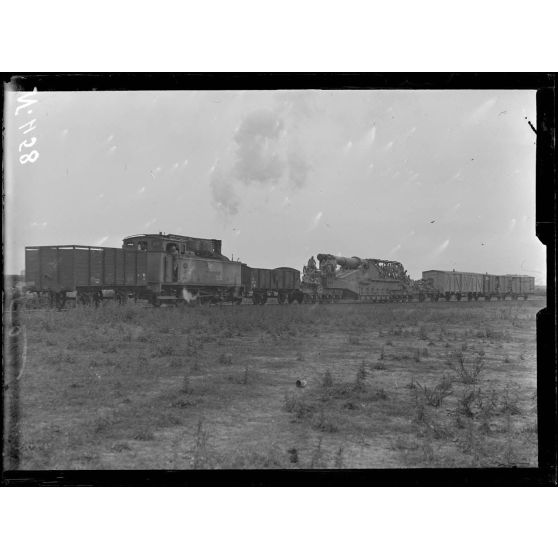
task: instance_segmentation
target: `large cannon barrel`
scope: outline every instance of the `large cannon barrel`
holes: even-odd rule
[[[317,258],[321,265],[323,260],[335,261],[336,264],[346,269],[353,269],[357,268],[362,264],[362,260],[357,257],[341,257],[335,256],[328,254],[318,254]]]

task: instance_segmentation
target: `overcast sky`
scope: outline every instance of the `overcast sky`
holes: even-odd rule
[[[535,136],[524,117],[536,122],[535,91],[315,91],[145,92],[39,92],[33,97],[38,101],[15,116],[17,94],[7,93],[5,171],[7,202],[6,272],[22,271],[25,245],[68,244],[120,246],[123,237],[136,233],[163,232],[223,239],[223,252],[256,267],[292,266],[300,270],[310,256],[318,253],[400,260],[413,278],[420,278],[422,270],[438,269],[534,275],[538,283],[545,283],[545,250],[535,237]],[[20,164],[19,144],[34,135],[39,156],[35,163]],[[26,135],[18,128],[34,117],[36,129]]]

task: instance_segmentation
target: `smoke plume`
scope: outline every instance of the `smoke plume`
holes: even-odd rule
[[[242,197],[237,193],[238,188],[244,186],[265,188],[279,183],[285,187],[293,189],[302,189],[305,185],[310,168],[298,144],[297,138],[293,136],[293,123],[289,125],[279,111],[265,110],[252,111],[244,117],[234,135],[235,148],[234,159],[227,164],[220,164],[212,169],[210,185],[214,206],[225,215],[234,215],[238,213]]]
[[[210,184],[214,205],[218,211],[226,215],[234,215],[238,213],[240,199],[235,189],[231,179],[226,177],[219,167],[213,168]]]
[[[242,122],[234,138],[237,145],[237,161],[235,167],[235,174],[240,181],[246,184],[257,183],[263,184],[277,182],[281,177],[284,171],[285,163],[281,155],[280,135],[283,128],[283,121],[270,111],[264,110],[250,113]]]

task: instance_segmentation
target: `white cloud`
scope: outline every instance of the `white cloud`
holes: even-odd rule
[[[447,239],[442,243],[434,249],[431,255],[434,257],[436,257],[442,254],[448,247],[450,243],[450,239]]]
[[[509,223],[508,228],[508,233],[510,233],[515,229],[517,222],[517,221],[515,218],[512,218]]]
[[[365,133],[362,140],[362,143],[364,147],[369,147],[375,141],[376,135],[376,127],[374,123],[371,128],[366,132]]]
[[[315,229],[318,225],[323,215],[323,211],[319,211],[313,219],[312,224],[310,228],[310,230]]]
[[[478,124],[487,117],[493,107],[496,103],[498,97],[493,97],[484,102],[471,112],[465,116],[464,121],[467,124]]]
[[[109,236],[104,236],[94,242],[94,246],[101,246],[108,240]]]
[[[389,255],[393,255],[401,249],[401,244],[398,244],[389,251]]]

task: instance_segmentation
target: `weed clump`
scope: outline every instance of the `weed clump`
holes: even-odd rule
[[[157,346],[155,349],[154,354],[153,356],[158,357],[160,357],[171,356],[175,354],[175,350],[173,345],[169,343],[165,343],[167,344],[162,344]]]
[[[142,441],[150,441],[154,440],[154,434],[152,430],[148,427],[144,427],[137,430],[133,437],[135,440]]]
[[[199,469],[208,465],[207,442],[209,436],[203,425],[203,420],[199,418],[197,425],[194,441],[194,454],[192,460],[192,465],[194,469]]]
[[[322,406],[318,414],[313,422],[313,427],[320,431],[325,432],[332,433],[338,431],[338,427],[328,418],[326,417],[324,407]]]
[[[181,389],[180,390],[181,393],[185,394],[189,394],[193,393],[193,389],[190,382],[190,378],[187,374],[183,376]]]
[[[357,373],[355,379],[354,387],[355,391],[365,391],[366,389],[365,382],[367,377],[366,364],[363,360],[358,368]]]
[[[290,448],[287,452],[289,455],[289,461],[292,463],[298,463],[299,461],[298,450],[295,448]]]
[[[334,462],[335,468],[339,469],[343,467],[344,449],[342,445],[337,451],[335,455]]]
[[[448,376],[444,376],[438,384],[432,388],[427,386],[423,386],[418,382],[416,382],[416,386],[421,392],[427,404],[433,407],[440,407],[444,400],[446,398],[453,393],[451,380]]]
[[[480,389],[473,389],[464,393],[462,397],[458,400],[458,412],[463,415],[469,418],[474,418],[476,414],[482,405],[482,401]],[[472,408],[476,404],[477,409]]]
[[[313,406],[307,403],[301,398],[299,398],[292,394],[285,394],[285,399],[284,406],[286,411],[295,415],[295,417],[299,420],[313,415],[314,410]]]
[[[518,403],[518,397],[516,393],[511,393],[509,387],[506,387],[503,394],[502,399],[500,410],[503,413],[511,415],[521,415],[522,411]]]
[[[465,353],[462,351],[454,351],[448,360],[449,365],[456,371],[461,382],[468,385],[478,383],[485,364],[484,354],[477,354],[471,363],[467,365]]]
[[[232,363],[232,354],[230,353],[222,353],[219,357],[219,362],[222,364],[227,365],[231,365]]]
[[[322,382],[322,387],[326,388],[330,388],[333,387],[333,379],[330,371],[326,371],[324,374]]]
[[[310,468],[314,468],[323,466],[322,465],[323,454],[322,447],[322,438],[320,437],[314,450],[311,459],[310,464]]]

